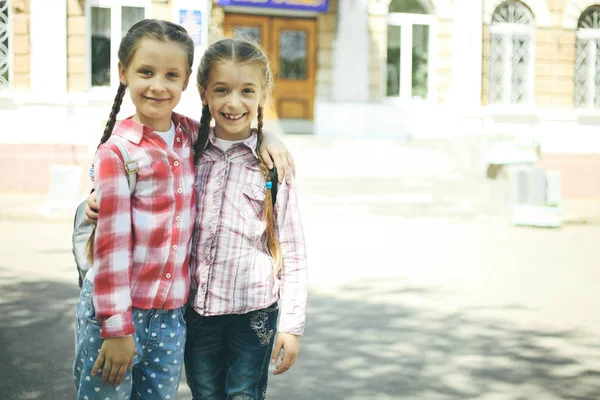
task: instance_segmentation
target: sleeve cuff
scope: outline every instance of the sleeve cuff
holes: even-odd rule
[[[115,315],[109,318],[103,322],[102,326],[101,337],[104,339],[127,336],[135,333],[135,327],[132,321],[131,313],[127,313],[125,314],[121,314]]]
[[[304,316],[300,316],[291,314],[293,315],[281,315],[278,328],[278,332],[283,333],[287,333],[299,336],[302,336],[304,332],[305,319]]]

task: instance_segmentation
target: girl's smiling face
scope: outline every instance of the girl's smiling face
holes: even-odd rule
[[[190,73],[186,49],[182,45],[169,41],[161,41],[149,38],[141,40],[128,66],[123,66],[119,61],[119,68],[121,83],[126,81],[132,101],[136,108],[135,120],[157,131],[165,131],[170,128],[172,111],[179,102],[183,91],[188,84]]]
[[[241,140],[249,137],[251,123],[257,117],[258,107],[263,107],[265,102],[264,80],[262,68],[257,64],[241,64],[231,61],[214,63],[209,73],[206,88],[199,88],[203,105],[208,105],[212,116],[215,121],[215,135],[221,139],[230,140]]]

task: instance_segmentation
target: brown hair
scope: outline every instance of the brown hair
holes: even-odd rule
[[[152,19],[145,19],[138,22],[131,27],[121,41],[118,52],[118,56],[119,60],[124,67],[127,67],[133,58],[138,47],[142,39],[149,38],[164,42],[175,42],[184,46],[187,52],[189,69],[192,69],[194,54],[194,45],[193,41],[186,30],[181,26],[168,21]],[[101,138],[99,146],[107,141],[112,134],[118,113],[127,87],[125,83],[120,82],[104,132]],[[95,234],[96,228],[94,228],[86,246],[86,253],[91,263],[93,259]]]
[[[210,45],[202,57],[198,70],[197,81],[198,87],[206,90],[210,70],[216,63],[230,61],[240,64],[249,64],[258,66],[262,70],[263,82],[263,90],[269,95],[273,88],[273,76],[266,54],[258,44],[250,40],[238,38],[226,38],[218,41]],[[274,274],[278,273],[281,268],[282,260],[281,249],[275,231],[275,223],[274,219],[271,189],[267,189],[263,209],[263,213],[266,224],[266,239],[267,247],[274,260]],[[203,105],[198,138],[195,144],[195,159],[197,163],[203,151],[208,139],[211,119],[211,114],[208,105]],[[259,106],[257,118],[258,122],[257,129],[257,148],[260,148],[263,136],[263,107]],[[263,158],[259,155],[260,168],[266,181],[270,181],[269,171]]]

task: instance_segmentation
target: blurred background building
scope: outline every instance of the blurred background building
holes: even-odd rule
[[[117,50],[121,37],[134,22],[149,17],[169,20],[185,25],[197,44],[196,63],[209,43],[224,36],[241,35],[259,40],[270,55],[277,80],[270,117],[283,132],[347,138],[387,138],[403,140],[438,139],[475,135],[485,137],[491,143],[511,143],[507,148],[541,149],[541,165],[562,172],[563,196],[600,198],[600,2],[592,0],[262,0],[0,0],[0,168],[4,169],[0,190],[47,191],[50,184],[49,165],[80,165],[86,170],[118,85]],[[177,111],[199,117],[200,109],[197,91],[188,89]],[[493,152],[491,163],[517,162],[530,156],[509,151]],[[133,113],[133,108],[127,102],[120,116]]]

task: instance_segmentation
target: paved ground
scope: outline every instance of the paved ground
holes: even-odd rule
[[[600,399],[600,298],[597,287],[600,275],[597,251],[600,235],[596,202],[586,202],[587,208],[573,206],[569,212],[578,217],[557,231],[511,227],[501,200],[506,188],[481,182],[457,149],[410,146],[385,142],[377,156],[365,157],[364,148],[374,152],[377,146],[368,143],[333,142],[304,143],[297,157],[304,218],[310,259],[310,295],[306,334],[302,340],[300,359],[290,372],[270,379],[269,398],[290,400],[393,399]],[[77,297],[76,277],[70,250],[71,220],[60,212],[50,219],[37,216],[41,195],[0,194],[0,355],[0,399],[73,399],[71,378],[73,313]],[[182,383],[180,400],[192,398]]]

